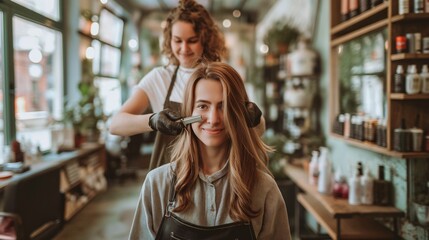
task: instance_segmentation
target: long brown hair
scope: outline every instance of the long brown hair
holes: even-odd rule
[[[223,35],[206,9],[202,5],[197,3],[193,0],[180,0],[178,7],[171,10],[166,20],[166,26],[163,31],[163,35],[164,39],[163,44],[162,53],[166,55],[171,63],[175,65],[179,65],[179,60],[175,57],[171,48],[172,30],[172,25],[177,22],[180,21],[186,22],[192,24],[195,32],[198,36],[203,48],[202,58],[203,58],[209,61],[220,61],[226,54],[226,50],[225,41]]]
[[[251,209],[251,192],[258,178],[258,169],[265,172],[269,172],[266,166],[268,159],[267,152],[272,150],[269,146],[265,145],[255,130],[247,126],[246,121],[247,116],[245,103],[249,101],[244,84],[239,74],[231,67],[225,63],[217,62],[203,64],[191,75],[184,94],[184,101],[182,107],[182,116],[191,116],[194,107],[195,95],[195,87],[199,80],[204,79],[212,79],[218,81],[222,84],[223,92],[223,111],[225,128],[229,135],[228,142],[229,176],[231,193],[230,206],[230,217],[235,220],[246,220],[259,214],[259,209]],[[187,209],[191,204],[191,192],[197,180],[201,162],[198,147],[198,139],[191,129],[191,126],[187,126],[187,128],[177,139],[172,149],[172,161],[176,162],[176,168],[177,180],[175,188],[176,189],[177,203],[175,211],[182,211]]]

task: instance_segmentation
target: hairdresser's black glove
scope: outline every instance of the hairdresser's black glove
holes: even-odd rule
[[[173,111],[169,109],[165,109],[157,113],[152,114],[149,119],[149,126],[154,130],[169,135],[179,135],[182,131],[184,127],[182,123],[180,122],[175,122],[180,119],[181,119],[181,117],[178,113]]]
[[[246,102],[247,116],[246,121],[247,119],[247,125],[251,128],[255,127],[259,125],[262,114],[261,110],[259,108],[255,103],[251,102]]]

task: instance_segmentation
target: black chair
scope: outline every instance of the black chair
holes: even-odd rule
[[[4,189],[4,200],[3,213],[12,216],[16,223],[17,239],[21,239],[25,240],[30,239],[34,240],[51,239],[61,230],[64,208],[63,200],[60,190],[59,169],[53,169],[48,171],[37,173],[33,175],[29,175],[10,184]]]

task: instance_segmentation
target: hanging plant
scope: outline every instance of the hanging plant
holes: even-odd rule
[[[270,49],[274,52],[281,52],[283,51],[287,52],[288,47],[293,44],[297,41],[299,36],[300,36],[300,32],[294,27],[291,26],[287,23],[283,21],[277,21],[267,33],[264,38],[264,43],[268,45]]]

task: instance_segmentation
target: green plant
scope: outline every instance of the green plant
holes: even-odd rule
[[[93,81],[92,66],[92,62],[86,59],[82,61],[82,80],[78,84],[78,88],[81,97],[77,104],[71,104],[66,106],[65,110],[64,119],[72,123],[74,130],[85,135],[86,134],[91,134],[98,131],[97,125],[100,120],[104,120],[103,108],[102,103],[98,95],[98,90]]]
[[[282,178],[286,176],[283,169],[286,163],[286,155],[282,150],[287,140],[288,140],[286,136],[282,134],[275,134],[272,136],[264,136],[264,142],[268,145],[274,148],[274,152],[269,153],[269,160],[268,167],[271,172],[274,176],[276,178]]]
[[[268,45],[270,49],[272,49],[275,51],[279,51],[278,47],[279,45],[283,45],[288,46],[296,42],[299,36],[300,36],[300,32],[294,27],[290,26],[287,22],[281,21],[277,21],[268,31],[264,38],[264,43]]]

